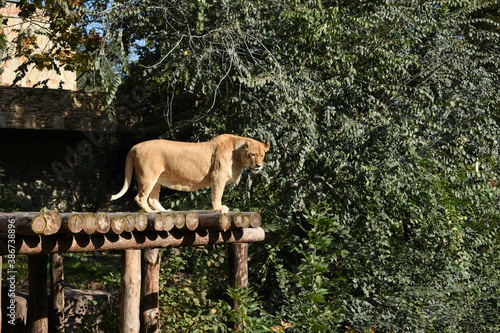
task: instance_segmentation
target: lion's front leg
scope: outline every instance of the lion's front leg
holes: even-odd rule
[[[229,208],[228,207],[221,204],[221,202],[223,194],[225,187],[226,181],[225,177],[219,176],[221,175],[215,175],[212,179],[211,191],[212,205],[214,211],[219,210],[223,212],[228,212]]]

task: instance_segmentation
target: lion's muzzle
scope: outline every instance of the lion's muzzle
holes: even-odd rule
[[[264,165],[256,165],[255,167],[251,167],[249,168],[252,173],[256,173],[260,172],[263,166]]]

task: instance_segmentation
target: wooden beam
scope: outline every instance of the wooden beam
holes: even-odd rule
[[[122,250],[121,277],[120,317],[120,333],[139,333],[140,329],[140,307],[141,285],[141,250]]]
[[[141,324],[140,333],[159,333],[159,284],[160,262],[160,256],[159,249],[155,248],[156,249],[146,249],[142,250],[142,275],[141,279],[142,287],[141,310]]]
[[[81,234],[59,234],[47,236],[23,235],[16,236],[16,254],[64,253],[69,252],[77,253],[116,250],[172,247],[195,246],[230,243],[246,243],[259,242],[265,240],[265,232],[260,228],[249,228],[224,231],[212,230],[199,231],[173,230],[169,232],[160,232],[150,231],[116,234],[95,234],[91,235]],[[6,235],[0,238],[0,255],[4,255],[9,254],[8,249],[8,239]]]
[[[34,255],[28,256],[28,269],[29,291],[28,316],[28,332],[33,333],[48,333],[48,306],[47,283],[47,269],[48,257],[45,253],[38,255]]]
[[[0,233],[8,233],[9,220],[16,220],[16,234],[39,234],[50,235],[58,232],[73,233],[79,233],[84,232],[88,234],[113,232],[119,234],[124,231],[131,232],[135,230],[142,231],[146,229],[160,231],[159,229],[163,223],[163,231],[169,231],[173,228],[192,230],[226,230],[231,227],[236,228],[261,227],[261,216],[255,212],[235,212],[223,213],[219,211],[173,211],[160,214],[154,213],[117,212],[113,213],[90,213],[24,212],[0,213]]]
[[[15,229],[16,234],[34,235],[38,234],[42,234],[45,230],[47,226],[47,221],[43,213],[31,213],[27,212],[25,213],[0,213],[0,233],[7,234],[8,232],[10,221],[14,221]]]

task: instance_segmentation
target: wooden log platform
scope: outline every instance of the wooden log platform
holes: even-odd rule
[[[76,253],[118,250],[122,252],[122,295],[120,311],[120,332],[157,332],[159,328],[159,248],[228,244],[229,272],[230,285],[245,288],[248,282],[248,243],[264,241],[265,233],[261,227],[261,218],[258,213],[250,212],[192,211],[173,211],[160,213],[129,212],[97,213],[20,212],[8,213],[0,213],[0,257],[4,255],[21,254],[28,255],[29,303],[29,313],[28,332],[47,333],[51,331],[61,331],[64,320],[64,296],[62,291],[63,273],[63,260],[59,253]],[[51,274],[51,298],[50,303],[47,294],[47,268],[48,254],[50,254]],[[242,326],[232,322],[229,327],[239,330],[245,325],[243,321]],[[14,253],[12,244],[13,234],[15,239]],[[237,304],[233,302],[232,307],[237,310]]]
[[[193,231],[172,229],[170,232],[153,232],[149,231],[139,232],[135,231],[131,233],[125,232],[121,234],[97,234],[89,235],[81,233],[79,234],[59,234],[46,236],[44,235],[18,235],[16,238],[16,254],[28,254],[26,255],[73,252],[72,253],[94,252],[116,250],[195,246],[229,243],[246,243],[259,242],[265,240],[265,232],[260,228],[247,228],[224,231],[212,230]],[[8,237],[4,235],[0,237],[0,255],[8,255]]]
[[[110,233],[119,234],[127,232],[150,230],[151,231],[169,231],[173,229],[196,230],[220,230],[225,231],[232,228],[243,229],[251,227],[258,229],[261,225],[261,215],[255,212],[235,212],[223,213],[219,211],[173,211],[160,213],[144,213],[140,212],[86,213],[78,212],[68,213],[46,212],[24,212],[0,213],[0,234],[7,234],[9,230],[9,224],[15,225],[15,233],[26,235],[50,235],[58,233],[71,233],[75,234],[84,233],[89,235]]]

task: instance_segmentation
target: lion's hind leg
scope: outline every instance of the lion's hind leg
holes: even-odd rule
[[[159,198],[161,186],[160,181],[157,181],[157,182],[153,188],[149,196],[148,201],[149,206],[156,210],[156,211],[165,212],[167,211],[161,204],[159,201]]]
[[[150,194],[151,194],[159,177],[152,181],[147,177],[143,177],[141,180],[138,176],[138,188],[139,188],[137,196],[136,195],[135,200],[141,209],[142,208],[145,212],[154,212],[154,210],[150,207],[148,203]],[[156,178],[151,178],[154,179]]]

